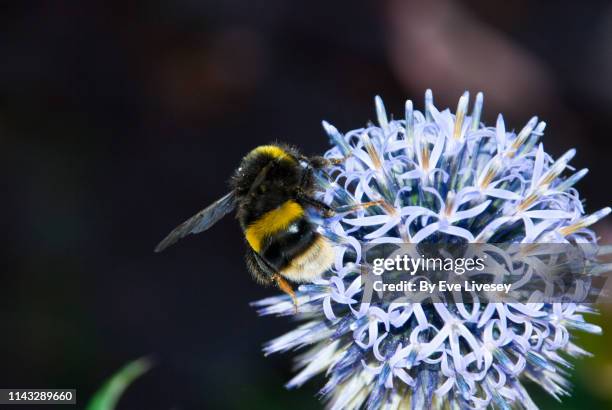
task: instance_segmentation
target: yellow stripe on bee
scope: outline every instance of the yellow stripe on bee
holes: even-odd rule
[[[290,224],[304,215],[304,209],[296,202],[292,200],[288,200],[278,207],[266,213],[260,218],[247,227],[245,234],[247,241],[253,249],[258,253],[261,249],[263,240],[267,237],[284,230],[288,228]]]
[[[286,152],[286,151],[279,147],[274,145],[264,145],[256,148],[251,151],[251,155],[255,155],[260,154],[268,155],[276,159],[283,160],[293,160],[293,157]]]

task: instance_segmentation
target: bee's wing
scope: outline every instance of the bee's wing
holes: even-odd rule
[[[177,242],[179,240],[190,234],[200,233],[208,229],[235,208],[235,196],[233,191],[213,203],[190,218],[177,227],[164,238],[155,248],[155,252],[160,252]]]

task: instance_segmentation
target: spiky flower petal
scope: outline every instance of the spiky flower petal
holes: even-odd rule
[[[590,226],[610,213],[610,207],[586,216],[575,185],[588,171],[582,170],[572,174],[568,164],[576,152],[572,149],[556,160],[546,153],[540,140],[546,124],[534,117],[517,133],[507,130],[501,114],[493,128],[479,122],[484,98],[479,92],[470,116],[468,112],[469,93],[462,94],[455,114],[435,108],[432,93],[427,90],[424,113],[414,110],[412,101],[406,101],[404,120],[389,120],[380,96],[375,99],[378,124],[341,133],[326,121],[322,124],[334,146],[324,156],[347,159],[318,175],[321,199],[339,210],[350,210],[330,219],[312,218],[321,233],[336,243],[336,257],[332,270],[316,283],[301,285],[298,294],[302,325],[265,345],[266,354],[304,348],[296,363],[301,370],[286,386],[295,388],[322,372],[328,379],[320,394],[329,401],[330,409],[378,408],[482,408],[487,406],[536,408],[521,382],[531,378],[557,399],[568,393],[567,371],[572,365],[565,359],[589,354],[572,342],[571,333],[576,330],[599,334],[602,329],[586,322],[582,315],[593,311],[581,303],[485,303],[472,306],[410,303],[360,302],[363,285],[359,271],[362,243],[435,243],[448,241],[526,243],[597,243]],[[255,303],[262,315],[293,315],[293,306],[288,296],[274,296]],[[380,206],[355,211],[353,205],[373,201],[382,201]]]

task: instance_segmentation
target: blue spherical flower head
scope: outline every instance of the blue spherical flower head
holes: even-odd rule
[[[320,392],[331,409],[482,408],[487,406],[537,408],[521,382],[526,379],[534,381],[556,398],[568,394],[567,356],[577,357],[589,354],[571,341],[571,331],[601,333],[600,327],[587,323],[582,315],[593,310],[582,303],[484,303],[468,305],[437,303],[394,303],[386,301],[361,302],[364,285],[360,271],[363,244],[463,242],[484,243],[502,240],[507,243],[578,243],[596,245],[596,236],[588,227],[610,213],[609,207],[586,216],[575,184],[587,173],[586,169],[573,173],[566,171],[575,151],[571,150],[556,160],[546,153],[540,140],[546,124],[534,117],[517,133],[507,130],[501,114],[493,128],[479,122],[484,96],[477,94],[472,113],[468,115],[469,94],[461,96],[455,114],[447,109],[441,112],[434,106],[432,92],[426,91],[424,112],[414,111],[412,101],[406,101],[404,120],[389,120],[380,97],[375,97],[377,123],[342,134],[326,121],[322,125],[334,145],[324,157],[346,160],[317,175],[322,200],[341,212],[329,219],[311,217],[320,232],[335,244],[335,264],[319,281],[299,286],[299,327],[265,345],[265,354],[301,349],[303,353],[297,358],[298,373],[286,386],[295,389],[317,374],[326,374],[327,382]],[[262,315],[294,315],[294,305],[285,294],[254,302]],[[354,205],[379,200],[380,206],[354,210]],[[601,266],[592,269],[592,274],[602,271]]]

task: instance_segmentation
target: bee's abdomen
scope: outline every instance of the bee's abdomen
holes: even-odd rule
[[[330,267],[333,261],[333,249],[326,239],[316,232],[304,214],[303,208],[295,201],[289,200],[277,208],[264,214],[261,218],[248,225],[244,232],[249,245],[277,270],[282,275],[295,282],[306,282],[317,278]]]
[[[300,245],[293,247],[283,248],[281,252],[285,254],[278,271],[285,277],[295,282],[310,282],[321,277],[321,275],[331,267],[334,260],[334,254],[332,246],[323,236],[311,229],[308,237],[308,241],[302,240]]]
[[[256,252],[260,253],[272,237],[280,234],[290,229],[296,230],[292,226],[303,218],[304,214],[304,210],[302,206],[293,200],[287,200],[277,207],[265,213],[253,222],[249,223],[245,230],[245,236],[249,244]]]
[[[333,264],[333,249],[326,239],[316,232],[308,220],[303,217],[292,224],[289,228],[270,237],[261,251],[261,255],[270,263],[285,277],[295,282],[308,282],[318,278]]]
[[[297,256],[310,247],[317,235],[308,221],[304,218],[300,218],[293,223],[287,229],[268,238],[265,245],[260,252],[262,256],[276,268],[279,270],[287,266],[292,259]]]

